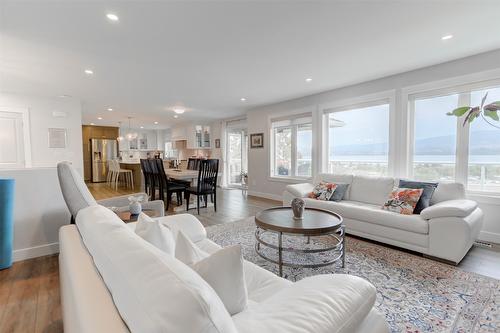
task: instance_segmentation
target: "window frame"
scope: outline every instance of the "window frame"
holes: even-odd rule
[[[389,106],[388,143],[388,155],[387,176],[393,176],[399,167],[399,162],[396,158],[399,144],[397,140],[397,122],[398,122],[396,110],[396,90],[389,90],[373,94],[370,94],[348,99],[341,100],[334,102],[321,105],[320,110],[322,122],[322,155],[321,172],[328,173],[329,153],[329,114],[332,113],[376,106],[387,104]]]
[[[305,112],[302,109],[302,112],[298,112],[281,117],[277,116],[271,117],[269,119],[270,154],[269,173],[269,180],[278,181],[291,182],[313,180],[316,161],[314,145],[314,121],[313,112],[309,111]],[[276,155],[275,157],[276,147],[275,130],[282,128],[291,128],[291,161],[290,175],[282,176],[275,174],[276,168]],[[298,127],[305,124],[310,124],[312,133],[311,138],[311,176],[297,176],[297,137]],[[310,118],[311,121],[299,123],[293,123],[294,120],[302,118]],[[272,125],[279,122],[284,122],[289,120],[292,124],[287,125],[276,126]]]
[[[493,88],[500,87],[500,78],[491,78],[473,79],[482,75],[478,74],[470,77],[458,78],[443,81],[427,83],[422,85],[404,88],[402,92],[402,104],[406,105],[407,123],[407,138],[408,144],[406,158],[406,168],[405,177],[413,178],[414,151],[415,141],[415,100],[438,97],[454,94],[458,94],[458,100],[457,107],[466,105],[470,105],[472,91],[485,90]],[[500,196],[500,192],[496,192],[477,190],[472,190],[468,189],[469,167],[470,129],[470,124],[462,126],[463,118],[456,118],[456,140],[455,163],[454,169],[455,175],[454,182],[462,183],[467,193],[473,195]]]

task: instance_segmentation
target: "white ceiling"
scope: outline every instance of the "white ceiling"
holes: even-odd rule
[[[153,121],[160,121],[158,127],[165,128],[178,122],[224,118],[239,115],[256,106],[298,97],[377,78],[499,48],[498,17],[500,1],[443,1],[413,1],[247,2],[239,1],[227,2],[199,1],[170,2],[48,1],[26,2],[20,1],[2,2],[0,18],[0,89],[4,91],[46,96],[70,95],[83,101],[84,123],[115,125],[129,116],[134,116],[133,125],[154,128]],[[168,108],[181,103],[190,109],[176,121]],[[120,21],[112,24],[105,15],[110,12],[118,14]],[[454,39],[442,41],[441,36],[453,33]],[[96,73],[90,77],[83,73],[87,67]],[[304,82],[307,77],[314,79],[309,83]],[[110,106],[116,111],[105,111]]]

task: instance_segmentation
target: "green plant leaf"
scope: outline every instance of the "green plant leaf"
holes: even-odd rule
[[[480,107],[482,109],[487,98],[488,94],[488,92],[487,92],[482,99]]]
[[[469,111],[471,111],[472,108],[470,107],[460,107],[458,108],[457,108],[452,111],[447,113],[447,115],[460,117],[462,116]]]
[[[492,111],[494,110],[485,110],[484,112],[484,116],[486,116],[494,120],[499,121],[500,119],[498,115],[496,110]]]

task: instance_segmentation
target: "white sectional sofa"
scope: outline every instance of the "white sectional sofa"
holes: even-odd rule
[[[398,186],[399,179],[384,177],[373,177],[346,175],[319,174],[312,183],[288,185],[283,194],[283,204],[289,206],[294,197],[304,198],[307,207],[321,208],[339,213],[344,219],[347,233],[422,253],[426,255],[446,260],[455,263],[459,263],[471,247],[476,239],[482,227],[483,214],[476,202],[466,199],[464,185],[457,183],[440,183],[436,189],[431,199],[431,206],[425,209],[418,215],[402,215],[381,209],[394,186]],[[307,198],[314,186],[320,182],[345,183],[350,184],[343,200],[337,202],[333,201],[324,201]]]
[[[91,206],[78,212],[77,225],[64,226],[60,230],[60,250],[59,263],[64,331],[68,333],[102,332],[113,333],[135,332],[131,327],[153,327],[150,322],[158,320],[169,323],[160,329],[141,329],[141,333],[159,332],[198,333],[219,332],[300,333],[363,332],[384,333],[389,331],[385,319],[374,307],[376,292],[374,287],[367,281],[357,277],[341,274],[316,276],[293,283],[277,276],[249,262],[244,261],[244,271],[249,301],[246,309],[231,317],[226,313],[229,322],[223,325],[206,320],[207,326],[203,329],[196,325],[204,316],[213,315],[213,310],[194,306],[186,300],[192,298],[192,290],[188,291],[190,285],[179,280],[191,270],[179,261],[155,251],[154,247],[135,234],[135,225],[112,221],[114,225],[104,235],[102,226],[117,217],[109,211],[105,212],[101,206]],[[181,230],[204,251],[211,253],[221,248],[207,238],[205,229],[193,215],[183,214],[173,216],[161,217],[161,222],[173,230]],[[135,321],[125,322],[122,312],[136,315]],[[161,264],[165,275],[155,276],[156,269]],[[175,298],[162,298],[165,289]],[[83,237],[79,229],[82,223],[86,224]],[[95,249],[92,257],[86,244]],[[177,274],[174,278],[170,279],[172,270]],[[137,299],[141,304],[134,304],[131,300]],[[148,304],[153,299],[157,304]],[[189,303],[191,308],[182,308]]]

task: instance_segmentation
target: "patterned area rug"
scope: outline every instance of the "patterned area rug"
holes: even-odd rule
[[[346,244],[347,251],[345,268],[328,266],[320,268],[283,268],[284,278],[295,281],[311,275],[335,273],[345,273],[365,278],[375,285],[378,292],[376,306],[385,315],[392,332],[500,332],[500,281],[480,275],[463,271],[453,266],[387,247],[347,236]],[[255,240],[254,236],[255,226],[253,217],[237,222],[207,227],[208,237],[222,246],[241,243],[245,259],[277,274],[277,265],[270,263],[257,255],[254,248]],[[305,237],[293,241],[305,243]],[[327,260],[315,257],[304,260]],[[315,245],[326,240],[320,240],[311,242]],[[292,256],[284,260],[300,260]],[[284,237],[285,242],[291,240]]]

